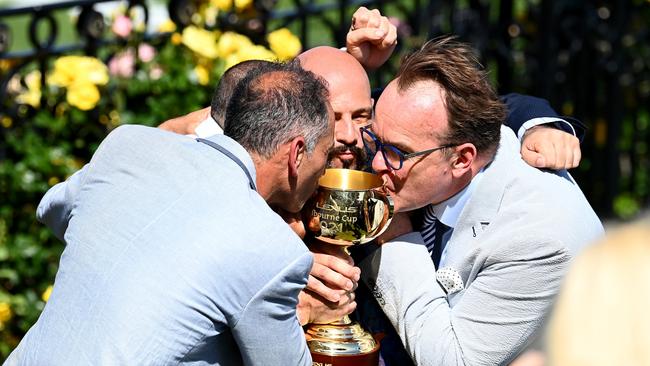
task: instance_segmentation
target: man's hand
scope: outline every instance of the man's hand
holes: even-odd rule
[[[326,300],[333,302],[339,302],[346,291],[353,291],[357,288],[357,283],[360,277],[360,269],[354,266],[353,262],[350,256],[346,254],[348,258],[341,258],[330,254],[320,253],[314,253],[314,263],[308,281],[306,288],[322,297]]]
[[[352,20],[352,24],[346,38],[346,42],[347,52],[357,59],[366,69],[376,69],[386,62],[392,53],[397,43],[397,31],[395,26],[384,16],[376,9],[370,10],[364,7],[360,7],[353,15]]]
[[[164,122],[157,127],[171,132],[185,135],[190,134],[195,134],[195,130],[198,125],[209,116],[211,107],[206,107],[206,108],[196,111],[190,113],[186,115],[171,119]]]
[[[538,125],[526,131],[522,142],[521,151],[522,158],[530,165],[537,168],[544,168],[556,170],[567,169],[573,168],[578,166],[581,159],[581,155],[580,144],[578,138],[566,132],[550,127],[542,125]]]
[[[315,323],[326,324],[338,320],[351,313],[356,309],[355,294],[351,291],[345,291],[338,302],[332,302],[326,300],[317,294],[311,291],[305,289],[299,294],[297,310],[297,314],[300,324],[303,325],[310,323]]]
[[[314,254],[314,264],[311,271],[306,288],[302,291],[299,297],[298,314],[301,324],[314,322],[321,323],[327,323],[338,319],[352,312],[357,307],[353,297],[360,275],[360,269],[354,266],[352,258],[339,247],[331,245],[322,245],[318,243],[311,243],[310,248]]]

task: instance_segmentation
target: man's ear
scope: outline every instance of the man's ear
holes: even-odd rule
[[[290,176],[295,177],[298,175],[298,169],[301,164],[306,153],[306,147],[304,138],[301,136],[297,136],[292,139],[289,143],[289,162],[288,160],[289,168],[289,172]]]
[[[473,162],[477,156],[477,150],[475,146],[471,143],[465,143],[456,147],[453,154],[451,166],[452,170],[452,174],[454,178],[458,178],[467,173],[470,169]]]

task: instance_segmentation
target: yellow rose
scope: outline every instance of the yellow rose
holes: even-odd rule
[[[39,70],[35,70],[26,75],[25,79],[25,83],[28,89],[16,97],[16,101],[20,104],[25,104],[30,105],[36,108],[40,107],[41,93],[41,74]]]
[[[284,61],[292,59],[300,53],[302,46],[299,38],[294,35],[286,28],[282,28],[270,33],[267,38],[270,48],[277,56],[279,60]]]
[[[60,181],[58,178],[53,176],[48,179],[48,184],[50,187],[55,185],[59,183]],[[49,299],[49,292],[47,292],[48,290],[45,290],[47,291],[43,293],[43,297],[45,297],[46,292],[47,293]],[[49,290],[51,293],[51,289],[48,288]],[[44,299],[44,301],[48,301],[46,300]]]
[[[218,8],[214,6],[208,5],[207,7],[206,5],[204,12],[205,24],[210,27],[214,26],[217,22],[217,17],[219,12]]]
[[[53,286],[51,285],[49,285],[42,294],[42,296],[41,297],[44,302],[47,302],[48,301],[52,291]]]
[[[81,57],[78,61],[76,67],[76,77],[74,84],[88,82],[97,85],[106,85],[109,80],[109,75],[107,66],[97,59],[92,57]]]
[[[54,68],[48,79],[48,83],[52,85],[63,87],[67,87],[68,85],[72,84],[75,79],[75,75],[76,71],[74,68],[74,61],[70,58],[73,56],[65,56],[67,57],[62,57],[56,60],[54,64]]]
[[[182,36],[178,33],[173,33],[170,39],[171,39],[171,43],[174,45],[180,45],[182,42]]]
[[[26,75],[25,80],[25,85],[26,83],[28,89],[32,90],[36,90],[40,91],[41,89],[41,75],[40,71],[36,70],[33,71]]]
[[[256,45],[249,45],[251,46],[244,47],[237,52],[226,57],[225,60],[224,71],[235,65],[241,62],[249,60],[260,60],[275,61],[278,59],[274,53],[262,46]]]
[[[244,10],[248,8],[253,4],[253,0],[234,0],[234,2],[235,6],[238,11]]]
[[[227,11],[231,10],[233,3],[232,5],[232,0],[210,0],[210,4],[223,11]]]
[[[232,32],[224,32],[219,39],[217,47],[218,47],[218,52],[220,57],[225,59],[230,55],[237,52],[241,49],[245,47],[249,47],[253,45],[252,41],[247,37],[243,35]]]
[[[176,28],[176,24],[170,19],[167,19],[159,25],[158,30],[158,32],[165,33],[170,33],[175,31],[177,27]]]
[[[108,83],[109,79],[107,66],[97,59],[93,57],[83,56],[64,56],[57,59],[54,64],[54,69],[48,80],[49,83],[58,86],[67,87],[73,84],[86,83],[91,83],[97,85],[104,85]]]
[[[237,53],[229,55],[225,58],[224,71],[228,70],[228,69],[237,64],[241,62]]]
[[[183,30],[182,37],[182,43],[194,52],[201,56],[205,57],[209,59],[214,59],[218,57],[217,41],[218,33],[216,32],[211,32],[204,29],[201,29],[195,26],[189,26]]]
[[[35,108],[40,108],[41,94],[40,90],[36,91],[32,90],[28,90],[16,96],[16,103],[21,104],[29,105]]]
[[[208,85],[208,84],[210,80],[210,73],[208,69],[208,68],[203,65],[199,64],[194,69],[194,73],[196,74],[197,80],[200,85]]]
[[[1,125],[5,128],[9,128],[12,126],[13,122],[13,120],[9,117],[5,116],[0,119],[0,125]]]
[[[67,90],[66,99],[69,104],[78,108],[82,110],[89,110],[93,109],[96,105],[100,98],[100,93],[96,86],[90,83],[75,83],[77,84],[70,85]]]
[[[0,71],[4,71],[9,70],[12,66],[12,61],[7,59],[4,59],[0,60]]]
[[[258,45],[252,45],[254,46],[245,47],[239,50],[238,55],[240,61],[253,60],[262,60],[273,61],[277,60],[277,56],[272,52],[266,48],[262,46]]]
[[[0,329],[4,329],[4,324],[9,321],[12,317],[12,313],[11,308],[9,304],[5,302],[0,302]]]

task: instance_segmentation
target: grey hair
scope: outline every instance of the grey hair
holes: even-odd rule
[[[219,125],[222,129],[224,127],[224,123],[227,107],[237,85],[251,70],[264,66],[266,64],[270,63],[270,61],[260,60],[247,60],[233,66],[224,72],[219,81],[211,102],[211,116]]]
[[[291,64],[269,63],[254,69],[238,84],[227,107],[224,130],[224,134],[234,139],[249,151],[267,159],[276,152],[280,145],[298,136],[304,136],[307,154],[312,153],[317,143],[328,131],[328,93],[326,82],[314,74],[301,68],[297,62]]]

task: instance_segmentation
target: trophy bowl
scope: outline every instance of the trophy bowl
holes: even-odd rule
[[[392,200],[382,190],[383,182],[380,177],[374,174],[361,171],[345,169],[328,169],[319,182],[319,187],[314,199],[315,206],[312,212],[312,220],[308,229],[314,234],[315,239],[327,245],[330,244],[339,250],[347,252],[347,247],[367,243],[377,237],[389,226],[393,213]],[[309,348],[315,365],[348,366],[376,366],[379,361],[379,344],[371,334],[345,316],[343,319],[327,324],[311,323],[306,328]]]
[[[311,215],[318,221],[317,230],[314,234],[318,240],[332,244],[347,246],[362,244],[369,242],[381,234],[389,226],[393,211],[392,200],[382,190],[383,182],[379,176],[368,172],[346,169],[328,169],[319,182],[319,187],[315,196],[315,206]]]

